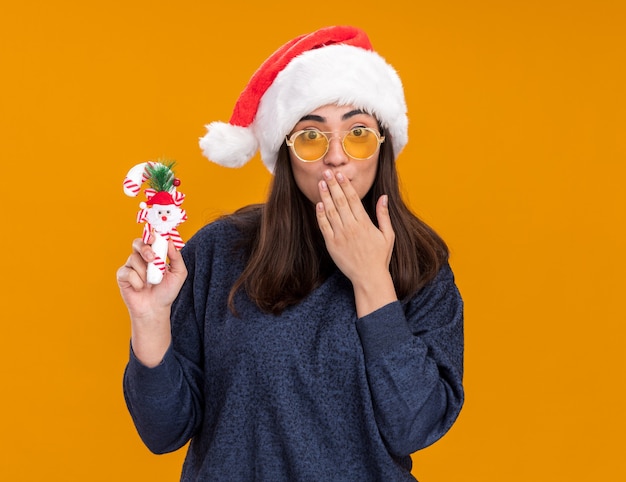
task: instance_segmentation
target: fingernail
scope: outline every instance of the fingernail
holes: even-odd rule
[[[332,179],[332,172],[329,170],[325,170],[323,174],[325,178],[329,180]]]
[[[339,173],[336,174],[337,180],[341,182],[344,181],[345,178],[343,174],[339,172]]]
[[[328,188],[328,187],[326,182],[322,180],[320,183],[320,186],[322,190],[326,191]]]
[[[382,204],[384,207],[388,207],[388,197],[387,195],[383,195]]]

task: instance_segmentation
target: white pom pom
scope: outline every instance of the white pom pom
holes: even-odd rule
[[[200,139],[199,144],[205,156],[211,161],[223,166],[230,167],[240,167],[247,163],[255,154],[258,149],[258,142],[252,130],[252,129],[220,122],[214,122],[206,126],[208,133]]]

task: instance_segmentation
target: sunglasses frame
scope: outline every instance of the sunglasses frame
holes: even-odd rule
[[[317,129],[302,129],[286,137],[286,143],[288,147],[290,147],[295,156],[302,162],[309,163],[317,162],[323,158],[327,154],[330,147],[330,140],[335,137],[334,132],[325,131],[321,131]],[[303,133],[309,131],[314,131],[323,135],[327,140],[326,148],[323,154],[318,158],[314,160],[306,160],[301,158],[296,151],[294,145],[294,139]],[[374,134],[377,139],[377,149],[385,140],[385,136],[381,134],[374,129],[369,127],[356,127],[348,130],[339,132],[343,151],[349,157],[356,160],[365,160],[372,156],[374,153],[367,157],[363,158],[355,157],[348,153],[344,144],[344,141],[349,133],[356,129],[361,129],[366,130]]]

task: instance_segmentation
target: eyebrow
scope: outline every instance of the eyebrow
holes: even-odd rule
[[[326,122],[326,118],[318,115],[309,114],[301,118],[299,122],[306,121],[314,121],[322,123]],[[356,109],[347,113],[342,116],[342,120],[346,120],[356,115],[363,114],[367,114],[366,112],[360,109]]]

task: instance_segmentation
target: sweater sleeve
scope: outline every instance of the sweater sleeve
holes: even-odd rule
[[[457,418],[464,401],[463,380],[463,303],[450,268],[446,264],[435,278],[404,306],[399,301],[389,304],[357,321],[357,329],[363,345],[366,367],[377,423],[390,452],[398,456],[406,456],[435,442],[447,432]]]
[[[201,423],[203,402],[202,397],[203,377],[202,368],[201,326],[197,321],[197,313],[203,309],[196,305],[194,293],[197,289],[193,282],[196,272],[194,261],[194,243],[191,239],[182,251],[188,270],[188,276],[172,308],[171,320],[173,341],[160,364],[152,368],[144,366],[135,356],[131,347],[129,361],[124,372],[123,383],[124,395],[127,406],[137,430],[144,443],[152,452],[161,454],[174,451],[185,445],[197,431]]]

